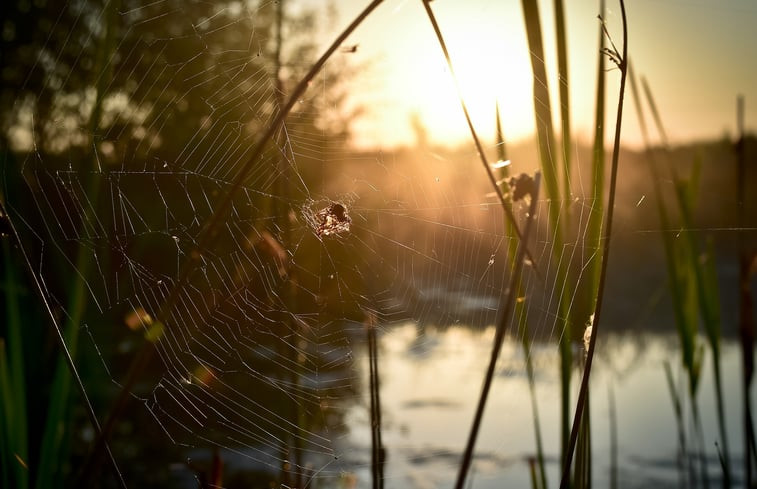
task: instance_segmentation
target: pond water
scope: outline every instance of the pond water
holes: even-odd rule
[[[382,329],[379,340],[379,368],[381,379],[382,436],[387,455],[385,470],[386,488],[411,488],[424,489],[453,487],[460,458],[468,434],[490,354],[494,328],[476,329],[460,326],[440,329],[408,323]],[[681,483],[677,461],[678,431],[663,364],[670,361],[677,379],[683,380],[676,335],[668,334],[614,332],[600,338],[591,381],[592,462],[594,487],[610,487],[611,454],[611,391],[615,399],[619,487],[679,487]],[[536,454],[532,410],[523,352],[517,338],[508,338],[504,344],[475,451],[476,455],[467,487],[477,488],[512,487],[531,487],[528,459]],[[545,452],[549,488],[559,486],[559,416],[560,391],[557,348],[554,343],[533,345],[532,358],[536,374],[536,394]],[[338,449],[353,472],[342,477],[343,487],[371,487],[371,439],[367,387],[368,362],[365,351],[358,350],[356,357],[362,377],[362,401],[349,409],[346,417],[349,433],[338,440]],[[739,345],[734,341],[724,341],[722,362],[729,445],[735,478],[740,480],[743,455],[742,400]],[[698,396],[710,482],[715,482],[721,475],[716,446],[719,442],[710,357],[707,352]],[[693,439],[689,408],[685,406],[687,437]],[[577,392],[576,379],[572,391]]]

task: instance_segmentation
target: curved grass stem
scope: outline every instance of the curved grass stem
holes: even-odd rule
[[[609,193],[605,228],[607,232],[603,250],[598,292],[589,344],[573,422],[564,462],[560,488],[565,489],[570,486],[570,470],[573,455],[580,429],[581,421],[588,397],[588,387],[595,347],[600,323],[611,244],[614,203],[616,188],[623,106],[627,69],[627,21],[624,0],[620,0],[623,35],[623,51],[618,64],[621,74],[613,150]]]

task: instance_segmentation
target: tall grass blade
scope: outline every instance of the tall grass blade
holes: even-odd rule
[[[573,487],[584,489],[591,489],[591,454],[590,403],[590,391],[587,395],[587,400],[584,414],[581,421],[581,425],[577,441],[576,456],[576,460],[574,466]]]
[[[688,371],[693,366],[694,350],[693,337],[688,329],[694,320],[695,313],[687,302],[686,298],[692,295],[685,292],[688,281],[686,269],[682,269],[680,265],[681,258],[677,252],[676,241],[670,233],[666,232],[661,235],[666,258],[665,262],[668,276],[668,281],[677,331],[681,340],[682,362]],[[651,147],[635,74],[632,71],[630,81],[631,94],[634,100],[644,143],[646,158],[652,182],[661,228],[669,231],[672,227],[665,204],[665,195],[660,186],[661,177],[658,171],[658,161]],[[647,86],[646,93],[650,92]],[[646,87],[646,82],[642,80]]]
[[[698,234],[691,230],[695,227],[693,221],[693,211],[696,200],[696,191],[699,186],[699,179],[701,172],[701,159],[697,157],[694,162],[693,171],[688,181],[684,181],[672,165],[670,165],[681,221],[683,242],[679,247],[686,247],[684,255],[688,258],[689,263],[681,265],[689,268],[689,276],[696,289],[696,300],[713,360],[713,371],[718,422],[725,470],[723,474],[723,487],[730,487],[731,475],[729,446],[725,424],[725,409],[723,400],[722,379],[720,361],[720,339],[721,335],[719,293],[714,258],[714,250],[711,246],[702,250]],[[642,79],[645,94],[664,145],[668,145],[666,132],[651,90],[646,80]],[[688,329],[696,330],[698,318],[689,318],[693,323]]]
[[[554,6],[557,50],[558,72],[558,79],[560,103],[561,135],[563,171],[563,195],[566,200],[570,200],[571,190],[571,132],[568,63],[564,5],[562,0],[554,0]],[[566,212],[564,218],[569,220],[569,207],[566,207]]]
[[[556,282],[567,285],[568,271],[566,261],[562,258],[564,237],[561,217],[566,206],[561,197],[559,178],[559,170],[556,160],[558,153],[555,142],[542,38],[541,20],[537,0],[522,0],[522,6],[532,69],[533,101],[540,163],[545,182],[545,187],[550,206],[548,219],[553,240],[552,253],[557,261]],[[570,307],[572,292],[571,287],[566,286],[561,289],[558,306],[558,319],[561,333],[559,341],[561,397],[561,453],[564,457],[568,440],[570,417],[570,383],[573,365],[571,341],[572,335],[570,324]]]
[[[707,465],[707,459],[706,455],[703,428],[699,411],[698,404],[695,398],[692,398],[691,403],[693,420],[695,429],[698,447],[697,449],[700,471],[700,476],[702,483],[703,489],[709,489],[709,477]],[[700,348],[701,351],[700,358],[704,356],[703,348]]]
[[[22,488],[28,486],[28,483],[24,485],[20,482],[16,482],[19,478],[18,469],[13,460],[15,451],[16,439],[15,434],[12,426],[15,420],[15,411],[13,403],[15,394],[10,379],[8,364],[9,363],[6,352],[6,343],[4,338],[0,338],[0,420],[2,431],[0,438],[0,471],[1,476],[0,481],[4,487],[14,487],[17,485]]]
[[[656,104],[650,88],[645,78],[643,76],[641,80],[643,90],[644,90],[646,99],[649,105],[653,118],[664,148],[668,149],[669,147],[668,137],[663,124]]]
[[[754,355],[755,333],[754,310],[750,284],[752,264],[757,255],[748,253],[744,243],[745,205],[746,158],[744,124],[744,97],[740,95],[737,99],[737,116],[738,138],[736,145],[738,184],[737,194],[738,212],[740,265],[739,270],[740,309],[739,332],[742,351],[743,419],[745,437],[744,442],[744,469],[747,487],[753,487],[753,458],[757,456],[753,448],[756,444],[751,405],[751,388],[754,371]]]
[[[68,377],[65,385],[69,385],[72,378],[85,405],[85,409],[97,437],[101,436],[102,431],[75,363],[63,329],[57,321],[56,315],[52,309],[39,278],[35,273],[30,260],[23,247],[19,246],[24,268],[28,271],[35,291],[44,307],[44,312],[50,320],[54,328],[60,347],[59,359],[64,363],[67,368]],[[124,480],[109,446],[105,444],[102,448],[108,457],[120,487],[125,487]],[[41,464],[37,469],[37,487],[41,475],[45,475],[45,479],[52,481],[51,477],[42,473],[42,470],[57,470],[58,466],[55,461],[50,461],[44,469]],[[10,235],[18,242],[20,241],[18,232],[9,218],[8,223],[10,230]],[[4,204],[0,198],[0,215],[7,215]],[[49,408],[47,423],[51,422],[51,416],[56,416],[57,412],[51,412]],[[66,379],[62,372],[58,378],[58,374],[62,370],[56,370],[56,378]],[[55,448],[48,445],[47,449],[51,450]],[[41,449],[45,449],[45,439]],[[53,389],[57,388],[54,380]],[[60,441],[54,439],[55,443]],[[54,395],[54,390],[50,395]]]
[[[507,161],[507,148],[501,121],[499,102],[495,103],[496,121],[496,145],[498,161],[504,162]],[[509,174],[508,166],[503,166],[500,171],[502,177],[507,177]]]
[[[57,474],[57,468],[60,461],[66,419],[69,415],[69,395],[72,372],[62,354],[56,363],[51,392],[50,402],[42,442],[38,475],[36,484],[37,488],[49,488]],[[69,287],[69,295],[66,309],[67,313],[63,328],[63,348],[71,358],[75,359],[78,348],[79,332],[87,308],[88,296],[86,280],[93,265],[93,253],[84,245],[78,247],[75,267],[78,272],[73,278]],[[95,82],[95,101],[89,116],[90,134],[96,134],[100,125],[103,103],[111,76],[112,65],[110,58],[115,48],[115,33],[120,1],[112,0],[103,5],[106,20],[103,27],[103,39],[97,51],[96,63],[98,76]],[[84,186],[87,197],[95,206],[99,199],[100,188],[97,173],[98,167],[95,140],[91,143],[92,151],[90,155],[92,172],[88,176]],[[87,206],[83,222],[90,222],[94,206]],[[116,477],[123,485],[123,480],[113,458],[111,458]],[[95,419],[96,432],[100,431]]]
[[[604,214],[605,148],[604,150],[606,74],[606,57],[604,53],[598,57],[597,76],[597,89],[595,105],[594,143],[592,152],[591,209],[588,220],[587,239],[590,253],[592,257],[597,256],[601,248],[602,218]],[[590,285],[588,297],[592,300],[597,296],[599,285],[599,273],[600,269],[598,259],[591,259]],[[606,46],[604,31],[604,27],[599,25],[599,53],[603,53]],[[600,5],[600,18],[604,20],[605,12],[605,1],[601,0]],[[592,303],[589,308],[594,308]]]
[[[671,398],[675,417],[678,435],[678,461],[680,481],[680,487],[684,488],[688,486],[686,482],[686,476],[687,472],[685,467],[688,459],[687,454],[686,434],[683,413],[682,401],[681,397],[678,393],[675,383],[670,362],[666,360],[663,364],[666,376],[667,384]]]
[[[588,402],[589,381],[594,354],[601,318],[608,264],[610,256],[613,220],[615,196],[617,183],[617,174],[620,146],[624,98],[627,73],[627,53],[628,43],[627,20],[624,0],[620,0],[623,42],[622,53],[615,51],[613,59],[616,61],[621,74],[619,89],[610,179],[610,184],[608,196],[608,209],[606,215],[606,237],[602,252],[602,257],[598,293],[594,312],[588,349],[577,401],[575,414],[571,428],[570,438],[563,464],[562,478],[560,487],[566,489],[570,486],[570,468],[584,411]]]
[[[5,273],[3,290],[6,312],[6,326],[7,338],[3,340],[0,364],[0,390],[2,394],[2,404],[0,414],[3,419],[3,432],[0,436],[3,450],[2,454],[4,487],[26,488],[29,484],[28,469],[16,460],[28,460],[29,455],[28,444],[28,429],[24,356],[23,332],[24,327],[21,314],[19,287],[22,282],[18,276],[16,266],[12,259],[8,238],[2,240],[3,257]],[[9,477],[13,478],[13,485],[10,484]]]
[[[537,140],[547,198],[559,206],[558,212],[550,212],[550,220],[553,231],[559,229],[559,221],[564,203],[563,203],[559,186],[559,170],[556,159],[556,148],[552,119],[551,108],[543,46],[541,23],[537,0],[522,0],[522,5],[530,55],[533,79],[533,101],[536,120]]]
[[[617,410],[614,391],[612,384],[608,385],[608,399],[609,421],[610,451],[609,485],[610,489],[617,489],[618,485],[618,439],[617,435],[618,431],[617,426]]]
[[[547,69],[544,59],[544,46],[542,42],[541,19],[539,13],[539,7],[536,0],[522,0],[523,14],[526,26],[526,32],[531,61],[531,69],[533,73],[533,85],[534,113],[536,117],[536,134],[542,168],[544,175],[544,185],[549,199],[558,203],[562,209],[562,201],[560,197],[559,178],[559,170],[556,159],[556,149],[554,131],[552,124],[552,109],[550,104],[549,89],[547,82]],[[557,223],[560,216],[558,212],[549,214],[553,229],[557,228]]]

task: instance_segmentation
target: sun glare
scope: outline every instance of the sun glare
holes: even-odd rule
[[[494,141],[495,107],[499,102],[506,139],[516,139],[526,137],[533,132],[530,65],[521,19],[515,6],[503,6],[496,2],[471,9],[454,2],[434,5],[434,12],[443,31],[462,93],[475,127],[485,140]],[[391,100],[380,107],[376,117],[393,119],[392,131],[385,135],[388,144],[414,144],[410,118],[411,114],[417,114],[431,141],[447,145],[460,144],[470,137],[455,85],[433,30],[423,9],[404,3],[400,8],[391,11],[389,20],[402,35],[389,37],[377,32],[366,32],[366,41],[381,34],[381,67],[383,90]],[[374,43],[366,42],[366,56],[370,53]]]
[[[530,84],[528,58],[512,45],[523,43],[519,40],[507,40],[504,29],[480,24],[482,19],[478,18],[469,22],[458,22],[445,31],[445,38],[453,63],[460,90],[476,129],[488,140],[494,133],[496,104],[500,105],[506,138],[521,138],[533,131],[533,119],[530,100],[531,89]],[[468,131],[453,78],[448,68],[439,45],[432,47],[427,56],[414,66],[412,77],[420,85],[416,92],[419,96],[413,101],[433,140],[455,144],[466,138]],[[436,43],[436,39],[430,39],[431,44]]]

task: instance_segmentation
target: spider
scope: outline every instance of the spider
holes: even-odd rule
[[[508,183],[512,190],[512,199],[516,202],[522,199],[527,195],[533,197],[535,190],[534,181],[532,177],[524,173],[516,177],[511,177]]]
[[[315,216],[318,225],[315,231],[318,236],[336,234],[349,231],[352,220],[349,216],[347,209],[343,204],[336,202],[332,202],[329,206],[317,212]]]

